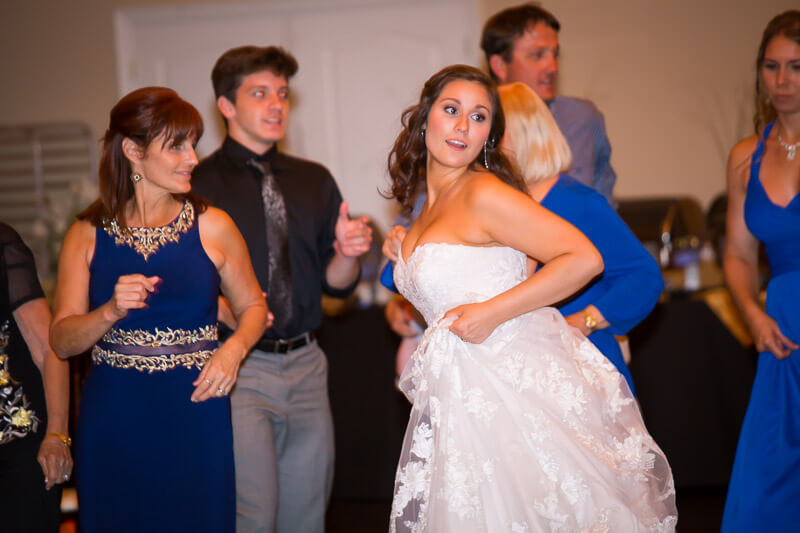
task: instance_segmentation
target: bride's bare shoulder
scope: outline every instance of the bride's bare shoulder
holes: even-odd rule
[[[469,202],[484,205],[487,201],[491,204],[506,202],[510,198],[529,197],[503,181],[493,174],[487,171],[472,172],[465,189],[465,191]]]

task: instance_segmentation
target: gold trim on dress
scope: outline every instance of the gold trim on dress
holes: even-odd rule
[[[193,330],[176,329],[168,328],[164,330],[157,328],[153,331],[136,329],[128,330],[113,328],[103,336],[102,341],[106,343],[130,346],[171,346],[195,343],[202,341],[218,341],[218,329],[216,323]]]
[[[171,223],[165,226],[157,227],[129,227],[122,230],[116,219],[110,220],[104,220],[103,229],[114,239],[116,246],[127,245],[144,257],[145,261],[161,247],[170,242],[178,242],[181,234],[187,233],[194,223],[195,215],[194,208],[190,200],[185,200],[183,208],[177,218]]]
[[[143,372],[166,371],[179,367],[200,369],[215,351],[213,350],[196,350],[183,353],[146,355],[121,353],[114,346],[158,347],[185,346],[190,350],[202,346],[190,346],[197,343],[218,340],[218,329],[215,323],[192,330],[176,329],[169,328],[149,330],[112,328],[103,336],[102,341],[105,347],[95,345],[92,351],[92,361],[96,364],[107,364],[116,368],[133,369]]]
[[[132,369],[142,372],[152,373],[156,371],[167,371],[178,367],[202,369],[204,365],[213,354],[214,350],[204,350],[182,354],[174,354],[151,356],[130,355],[122,354],[112,350],[107,350],[95,345],[92,351],[92,362],[96,364],[106,364],[115,368]]]
[[[9,355],[5,351],[10,341],[10,321],[7,320],[0,325],[0,446],[13,440],[24,437],[37,431],[39,419],[35,411],[31,407],[30,403],[23,389],[23,385],[15,380],[11,375],[8,369],[9,363]]]

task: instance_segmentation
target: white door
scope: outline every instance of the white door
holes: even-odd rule
[[[115,14],[115,23],[120,96],[136,88],[149,85],[170,86],[200,110],[207,128],[198,148],[200,158],[217,149],[224,136],[224,128],[215,107],[210,75],[215,60],[227,49],[245,44],[282,46],[296,56],[300,66],[297,76],[291,81],[293,107],[284,149],[291,154],[321,162],[332,171],[354,214],[367,214],[386,229],[396,213],[393,203],[383,199],[377,191],[387,189],[386,157],[400,126],[400,112],[416,101],[424,81],[441,67],[455,63],[479,64],[478,0],[439,0],[417,1],[381,0],[332,0],[324,3],[308,1],[122,9]]]

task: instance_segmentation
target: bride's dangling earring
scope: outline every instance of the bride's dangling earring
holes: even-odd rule
[[[488,155],[487,146],[488,142],[487,140],[484,144],[484,150],[483,148],[484,156],[484,165],[486,169],[489,169],[488,159]]]

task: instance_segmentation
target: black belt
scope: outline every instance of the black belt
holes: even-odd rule
[[[265,352],[284,354],[300,348],[309,344],[315,340],[316,336],[314,332],[307,332],[299,336],[288,339],[275,339],[261,338],[254,347],[255,348]]]

